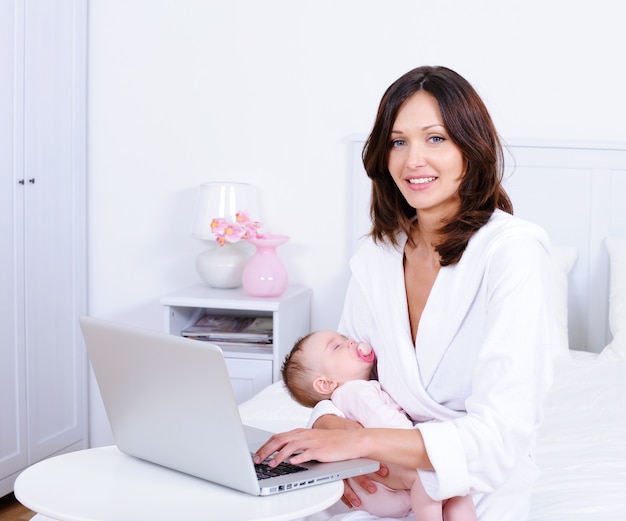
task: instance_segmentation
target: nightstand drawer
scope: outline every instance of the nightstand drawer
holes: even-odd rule
[[[225,358],[226,364],[230,377],[237,403],[241,403],[250,398],[272,383],[272,361],[266,360],[252,360],[233,358]]]

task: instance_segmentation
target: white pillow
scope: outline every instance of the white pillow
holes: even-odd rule
[[[622,358],[626,358],[626,240],[615,237],[608,237],[606,240],[606,245],[609,257],[610,270],[609,285],[609,325],[613,340],[602,352],[602,357],[613,356],[617,356]]]
[[[614,338],[620,334],[626,334],[626,240],[614,237],[607,237],[606,242],[610,264],[609,303],[609,323],[611,332]]]
[[[248,400],[239,405],[239,411],[244,424],[271,432],[283,432],[297,428],[305,428],[312,410],[301,405],[291,398],[281,379],[267,387]]]
[[[551,256],[554,276],[555,288],[555,309],[557,325],[557,343],[555,350],[557,356],[569,356],[568,323],[568,276],[578,256],[576,247],[553,247]]]

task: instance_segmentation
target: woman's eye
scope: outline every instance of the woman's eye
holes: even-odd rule
[[[440,143],[444,141],[444,138],[440,136],[433,136],[428,139],[433,143]]]
[[[405,143],[405,141],[400,139],[396,139],[391,142],[391,147],[393,148],[403,146]]]

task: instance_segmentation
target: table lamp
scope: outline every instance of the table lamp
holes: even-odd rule
[[[212,241],[213,245],[210,249],[199,254],[196,260],[196,269],[201,278],[210,286],[215,288],[232,289],[241,286],[241,280],[243,269],[251,255],[238,242],[225,242],[222,246],[217,243],[211,225],[213,219],[222,218],[231,223],[235,222],[237,212],[244,211],[258,220],[258,208],[256,195],[254,187],[246,183],[216,182],[208,182],[201,185],[195,216],[192,235],[197,238],[204,240]]]

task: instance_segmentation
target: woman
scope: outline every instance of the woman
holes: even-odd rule
[[[420,67],[397,79],[384,94],[362,158],[372,185],[372,233],[351,261],[352,275],[339,328],[343,334],[377,346],[379,383],[418,425],[414,430],[386,429],[362,429],[339,416],[326,401],[316,408],[316,429],[302,429],[273,436],[256,454],[261,460],[276,451],[276,463],[299,451],[303,452],[290,458],[293,464],[313,459],[329,461],[363,456],[416,469],[428,494],[436,500],[472,494],[480,521],[526,520],[535,472],[532,455],[536,430],[542,415],[542,404],[551,380],[551,348],[555,338],[552,305],[552,284],[548,237],[542,229],[512,216],[512,205],[502,186],[502,148],[486,106],[468,82],[452,70],[442,67]],[[361,491],[346,488],[344,502],[358,505]],[[364,479],[365,490],[374,485]]]

